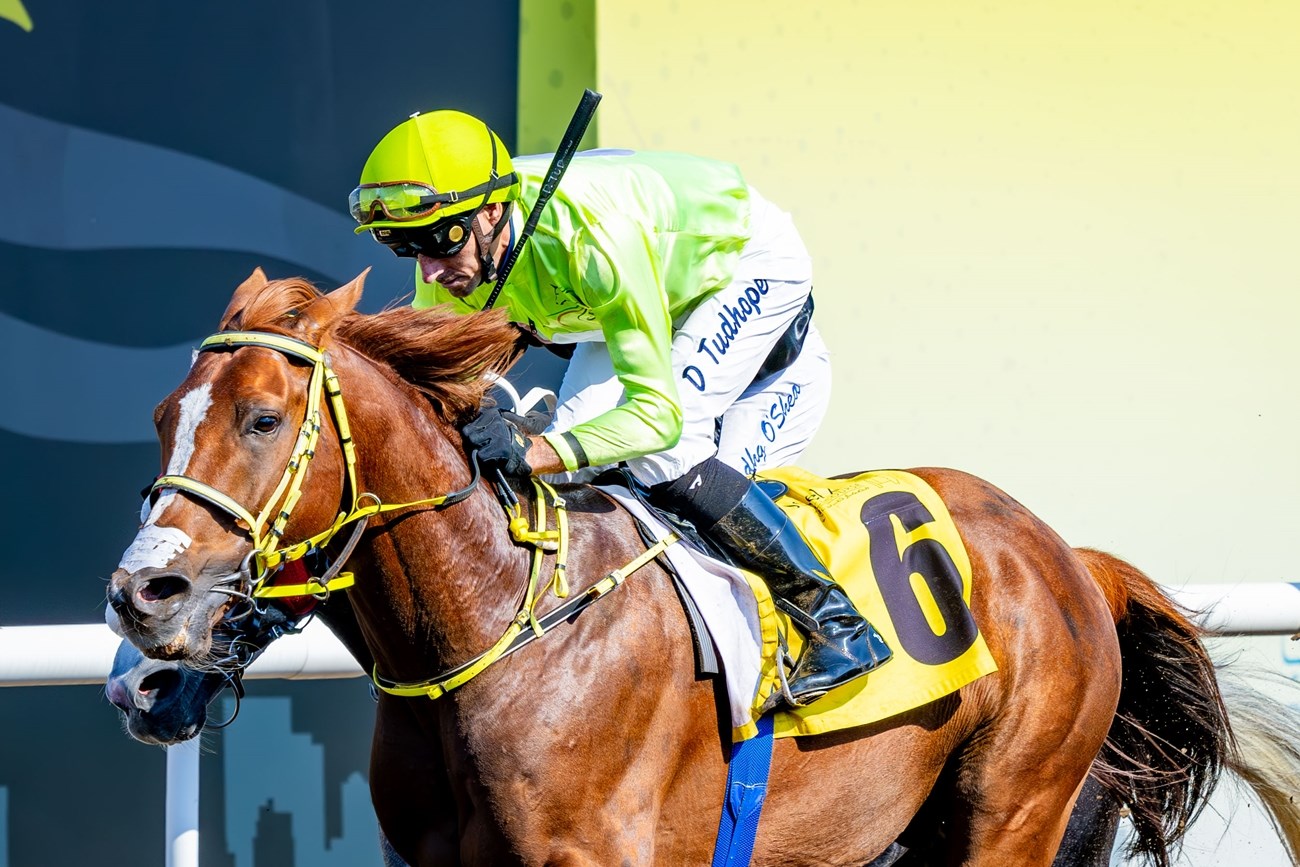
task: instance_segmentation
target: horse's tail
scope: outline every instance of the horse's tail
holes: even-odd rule
[[[1296,799],[1297,783],[1300,779],[1300,714],[1283,702],[1270,697],[1239,678],[1220,676],[1220,683],[1224,700],[1229,709],[1238,748],[1227,760],[1228,769],[1248,785],[1262,801],[1269,819],[1287,851],[1293,864],[1300,864],[1300,805]],[[1300,706],[1300,685],[1279,676],[1279,689],[1283,686],[1291,693],[1291,700]]]
[[[1104,745],[1093,767],[1092,776],[1126,806],[1135,831],[1130,854],[1144,855],[1158,867],[1169,867],[1171,854],[1208,800],[1225,765],[1230,765],[1235,751],[1233,733],[1213,664],[1200,639],[1203,632],[1142,572],[1116,557],[1091,549],[1076,550],[1101,588],[1115,618],[1122,655],[1123,679],[1117,712]]]

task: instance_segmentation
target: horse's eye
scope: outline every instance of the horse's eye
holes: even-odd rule
[[[279,417],[269,414],[264,414],[257,417],[252,426],[253,431],[260,434],[269,434],[274,432],[279,426]]]

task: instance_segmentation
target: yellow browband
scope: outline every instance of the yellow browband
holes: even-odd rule
[[[232,497],[204,482],[179,474],[160,476],[150,490],[173,489],[185,491],[228,512],[252,538],[254,549],[249,565],[253,597],[272,598],[323,594],[354,585],[353,573],[340,573],[335,579],[322,583],[316,577],[297,585],[267,585],[267,579],[275,569],[329,543],[345,525],[381,513],[407,508],[448,506],[467,498],[480,481],[478,462],[472,459],[473,479],[465,488],[443,495],[401,504],[384,504],[373,494],[359,492],[356,475],[356,454],[338,379],[331,367],[325,350],[286,336],[261,332],[223,332],[204,339],[199,348],[200,352],[254,346],[272,349],[313,364],[304,419],[285,471],[264,507],[256,516]],[[489,650],[456,669],[420,683],[395,683],[383,679],[376,668],[371,675],[378,689],[397,696],[427,696],[433,700],[466,683],[495,662],[546,633],[552,627],[621,585],[623,581],[679,539],[671,534],[627,564],[540,619],[536,614],[537,604],[552,590],[559,599],[570,596],[565,572],[568,552],[568,523],[564,501],[549,484],[533,478],[537,512],[533,531],[518,502],[506,507],[510,534],[515,541],[533,546],[532,565],[523,603],[503,636]],[[284,530],[301,495],[302,485],[320,435],[322,395],[327,395],[344,454],[352,503],[348,511],[341,511],[328,529],[292,545],[280,547]],[[544,587],[537,588],[545,553],[555,552],[555,569]],[[556,530],[548,530],[546,502],[548,494],[556,513]]]

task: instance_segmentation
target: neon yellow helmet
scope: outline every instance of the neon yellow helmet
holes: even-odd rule
[[[349,198],[349,210],[359,224],[356,233],[379,228],[413,228],[429,225],[454,215],[475,211],[491,202],[510,202],[518,198],[520,186],[509,153],[499,137],[482,121],[460,111],[444,110],[411,116],[385,135],[369,156],[363,168],[360,183]]]

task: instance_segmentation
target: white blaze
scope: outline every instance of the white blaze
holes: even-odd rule
[[[143,520],[143,524],[133,542],[124,554],[118,568],[131,574],[147,567],[164,568],[192,544],[192,539],[180,529],[158,525],[159,520],[175,496],[172,492],[159,497]],[[211,385],[206,383],[183,396],[179,403],[180,413],[174,438],[174,448],[166,470],[167,475],[183,475],[193,454],[197,429],[211,405]]]
[[[186,470],[194,450],[197,429],[212,404],[210,382],[204,384],[185,395],[179,402],[180,414],[174,438],[174,449],[166,471],[168,475],[183,474]]]

